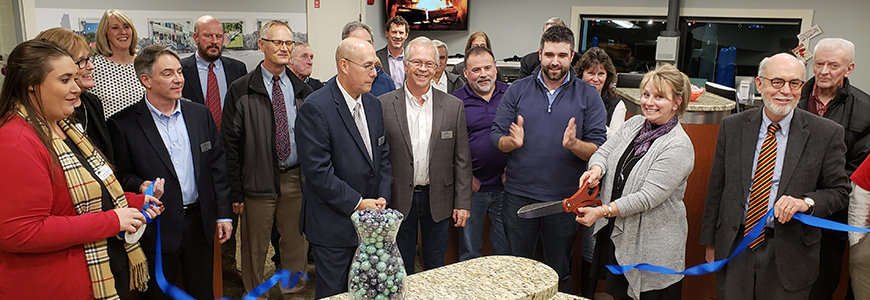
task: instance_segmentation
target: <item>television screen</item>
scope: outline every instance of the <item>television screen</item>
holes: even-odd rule
[[[386,15],[387,19],[397,16],[403,17],[410,25],[410,30],[467,30],[468,24],[467,15],[467,7],[468,0],[386,0]]]

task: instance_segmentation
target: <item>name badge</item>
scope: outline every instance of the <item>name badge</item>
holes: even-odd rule
[[[441,139],[452,139],[454,136],[454,132],[451,130],[447,131],[442,131],[441,134]]]
[[[212,148],[211,143],[210,141],[207,141],[200,144],[201,152],[205,152],[211,149]]]
[[[382,146],[385,142],[385,137],[383,136],[381,136],[379,137],[377,142],[378,146]]]
[[[96,169],[96,174],[99,178],[101,181],[105,181],[113,172],[109,166],[104,164],[104,165],[97,170]]]

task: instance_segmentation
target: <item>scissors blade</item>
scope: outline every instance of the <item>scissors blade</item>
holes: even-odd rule
[[[551,201],[547,202],[535,203],[521,207],[517,212],[517,215],[522,218],[534,218],[541,217],[553,214],[564,212],[563,207],[563,201]]]

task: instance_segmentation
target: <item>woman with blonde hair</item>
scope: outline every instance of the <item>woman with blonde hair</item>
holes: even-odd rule
[[[104,110],[104,119],[107,119],[115,113],[140,100],[144,94],[144,88],[140,83],[134,69],[133,62],[137,50],[138,34],[130,18],[120,10],[110,9],[105,11],[98,25],[96,36],[96,54],[93,58],[92,62],[95,67],[93,74],[95,86],[89,91],[103,101]]]
[[[146,218],[140,211],[143,206],[153,203],[158,207],[145,210],[149,218],[154,218],[162,212],[161,203],[154,197],[124,193],[109,164],[68,118],[79,103],[80,89],[75,81],[79,68],[65,49],[51,41],[32,40],[17,45],[8,58],[7,73],[0,96],[0,165],[3,169],[0,175],[0,238],[0,299],[116,299],[132,290],[144,290],[149,277],[145,255],[136,241],[124,242],[119,239],[119,232],[135,233],[145,225]],[[122,274],[130,282],[118,282]],[[116,264],[126,263],[126,268],[118,269]],[[121,257],[112,257],[118,251]]]
[[[641,115],[635,116],[625,122],[590,158],[588,169],[579,180],[593,188],[601,182],[600,196],[603,206],[580,208],[576,220],[586,226],[594,226],[596,241],[592,264],[593,278],[605,279],[605,291],[616,299],[680,299],[682,292],[682,275],[667,275],[633,269],[622,275],[613,275],[604,266],[646,263],[677,269],[685,268],[685,248],[687,232],[686,210],[683,199],[688,177],[693,168],[694,158],[693,144],[678,122],[690,99],[690,86],[688,77],[671,65],[665,64],[646,74],[641,83]]]

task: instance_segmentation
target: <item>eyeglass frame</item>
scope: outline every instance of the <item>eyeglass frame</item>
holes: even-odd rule
[[[369,66],[364,65],[353,61],[347,58],[343,58],[341,59],[352,63],[354,63],[353,64],[363,68],[366,72],[370,72],[375,70],[376,65],[377,64],[373,63]]]
[[[295,45],[295,41],[291,40],[276,40],[264,38],[259,38],[264,41],[270,42],[275,46],[280,48],[281,47],[285,45],[286,45],[288,49],[293,47]]]
[[[423,66],[424,64],[427,68],[431,69],[435,69],[438,65],[438,62],[432,61],[426,61],[425,63],[421,60],[408,60],[408,64],[410,65],[414,65],[414,67],[419,68]]]
[[[786,81],[789,85],[790,89],[795,90],[800,90],[806,82],[802,80],[798,79],[795,79],[787,81],[785,79],[779,78],[769,78],[761,76],[758,76],[759,78],[764,79],[769,81],[772,87],[776,89],[780,89],[785,86]],[[782,81],[782,82],[778,84],[774,81]],[[796,86],[793,85],[796,84],[800,83]]]
[[[83,69],[87,68],[88,64],[88,62],[92,59],[92,55],[89,54],[80,60],[75,62],[75,63],[79,69]]]

